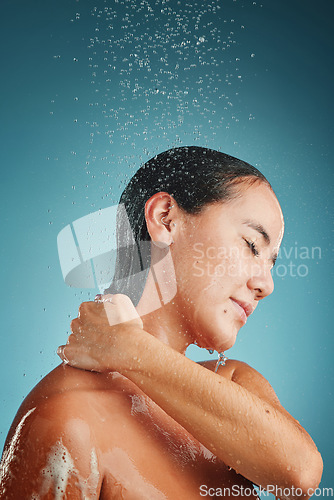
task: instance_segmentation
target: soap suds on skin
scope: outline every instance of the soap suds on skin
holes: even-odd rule
[[[146,414],[150,419],[152,426],[158,430],[167,440],[170,446],[171,453],[174,453],[179,462],[181,458],[179,445],[175,444],[175,441],[173,437],[168,431],[161,428],[154,420],[150,413],[148,405],[144,396],[138,395],[131,395],[131,415],[135,416],[139,414]],[[195,447],[191,439],[185,435],[183,441],[183,446],[182,450],[184,457],[185,463],[196,460],[199,453],[207,460],[212,462],[216,461],[216,458],[212,452],[208,450],[205,446],[199,443],[199,448]]]
[[[74,462],[69,452],[60,439],[51,449],[48,455],[47,462],[40,473],[42,477],[42,484],[39,492],[32,492],[30,500],[40,500],[52,489],[55,500],[62,500],[65,496],[66,489],[68,481],[71,475],[75,476],[75,484],[82,493],[82,498],[89,499],[96,498],[96,494],[100,479],[97,456],[94,447],[91,451],[90,458],[90,473],[87,479],[83,478],[75,467]],[[0,484],[5,484],[5,479],[11,476],[11,465],[17,458],[18,447],[22,436],[22,432],[25,424],[30,415],[37,409],[34,407],[25,414],[17,426],[14,434],[8,446],[4,451],[1,463],[0,474]],[[0,487],[0,496],[6,492]]]
[[[97,457],[94,447],[91,452],[90,465],[90,469],[91,471],[88,479],[86,482],[86,487],[84,491],[82,491],[83,495],[83,498],[93,498],[93,495],[97,493],[96,492],[98,487],[100,475],[99,476],[98,461]]]
[[[95,449],[92,449],[90,459],[90,474],[87,479],[83,478],[75,467],[74,462],[69,452],[61,440],[51,448],[48,458],[46,466],[42,469],[41,474],[45,477],[39,495],[35,496],[36,500],[40,497],[44,497],[52,488],[55,500],[61,500],[64,498],[68,481],[71,476],[75,476],[75,485],[81,492],[82,498],[89,499],[94,497],[99,483],[99,477],[98,462]]]
[[[147,404],[144,396],[136,395],[131,395],[131,403],[132,401],[131,410],[131,415],[135,416],[136,414],[141,413],[149,414],[149,412]]]
[[[55,500],[61,500],[63,497],[67,486],[68,480],[71,474],[78,474],[78,471],[74,468],[74,463],[70,454],[61,440],[52,447],[49,453],[46,466],[42,469],[41,474],[45,477],[40,492],[40,496],[42,497],[48,493],[51,488],[53,489],[53,493]]]

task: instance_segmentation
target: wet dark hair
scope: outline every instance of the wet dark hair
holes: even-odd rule
[[[228,202],[240,193],[236,187],[240,183],[248,183],[263,182],[271,188],[270,184],[261,172],[250,164],[236,158],[215,150],[193,146],[170,149],[157,155],[142,165],[132,178],[121,196],[117,216],[117,253],[114,279],[106,293],[125,293],[136,304],[142,294],[151,260],[150,249],[150,237],[147,229],[144,212],[146,201],[157,192],[166,192],[173,196],[179,207],[187,213],[192,214],[199,214],[206,205],[219,202]]]

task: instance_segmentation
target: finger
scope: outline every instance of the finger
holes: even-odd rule
[[[98,362],[93,358],[86,352],[66,345],[67,346],[58,346],[57,353],[64,363],[76,368],[92,371],[101,372],[103,371]]]
[[[71,334],[71,336],[70,334],[67,340],[66,345],[67,346],[71,344],[72,345],[79,343],[77,341],[77,338],[75,334]]]
[[[84,321],[92,315],[98,313],[101,307],[100,301],[88,301],[90,302],[85,302],[81,303],[79,307],[78,318],[82,319]]]
[[[105,311],[109,326],[114,326],[124,324],[126,323],[136,325],[143,329],[143,324],[141,319],[136,311],[129,311],[118,309],[112,309],[110,304],[109,307],[105,303]]]
[[[66,365],[67,363],[68,365],[69,361],[65,354],[65,350],[66,346],[62,345],[63,346],[59,346],[57,350],[57,354]]]
[[[70,326],[72,332],[75,333],[77,332],[78,333],[80,332],[81,326],[82,324],[79,318],[76,318],[72,320]]]
[[[77,361],[76,363],[77,354],[76,356],[77,349],[72,347],[68,345],[63,345],[58,347],[57,352],[58,356],[61,358],[64,363],[64,364],[68,364],[71,366],[77,366]]]
[[[79,307],[78,314],[79,319],[81,315],[83,317],[89,308],[90,304],[92,304],[92,302],[82,302]]]
[[[134,305],[131,299],[127,295],[121,294],[114,294],[113,297],[112,303],[119,307],[122,310],[126,311],[126,312],[131,314],[131,316],[138,317],[138,314]]]
[[[114,325],[127,322],[135,322],[138,326],[143,327],[142,322],[134,305],[130,298],[126,295],[122,294],[114,294],[112,300],[112,304],[114,305],[114,309],[107,303],[104,304],[108,320],[110,325]]]
[[[103,294],[98,294],[95,298],[95,302],[101,303],[110,302],[108,303],[113,303],[113,297],[115,297],[115,295],[111,294],[101,295]]]
[[[62,360],[64,364],[76,367],[77,365],[76,360],[74,355],[73,357],[73,350],[70,346],[66,345],[64,347],[64,345],[58,347],[57,352],[58,355]]]
[[[134,307],[132,302],[130,298],[127,295],[123,294],[114,294],[113,297],[113,302],[116,304],[122,304],[125,306],[130,306]]]

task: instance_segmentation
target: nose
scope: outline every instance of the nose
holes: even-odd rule
[[[247,285],[250,290],[254,292],[254,298],[257,300],[261,300],[269,295],[273,292],[274,288],[274,284],[270,268],[266,265],[259,265],[254,271],[251,276],[248,280]]]

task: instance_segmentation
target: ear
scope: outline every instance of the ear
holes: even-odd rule
[[[172,196],[165,192],[160,192],[153,195],[145,204],[145,215],[147,227],[152,241],[155,245],[161,248],[165,248],[166,246],[170,246],[173,242],[173,235],[175,231],[175,219],[178,207]]]

